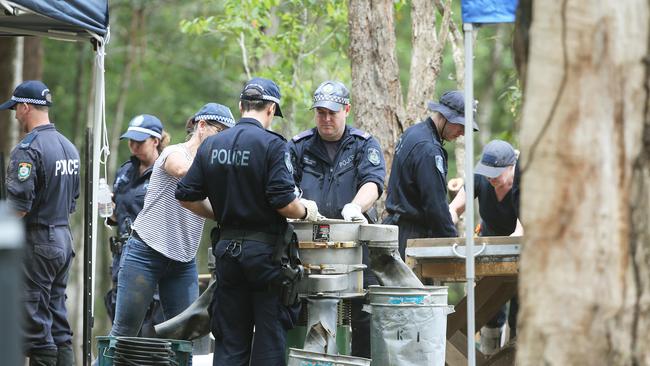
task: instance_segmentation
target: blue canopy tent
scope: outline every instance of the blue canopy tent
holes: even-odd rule
[[[92,119],[93,132],[92,171],[92,188],[86,183],[86,197],[90,197],[88,191],[92,192],[92,208],[88,211],[88,201],[86,199],[84,261],[84,304],[83,365],[89,365],[91,356],[90,347],[92,320],[94,313],[94,287],[95,257],[97,242],[97,188],[100,172],[100,164],[108,154],[107,143],[107,133],[105,123],[104,74],[104,52],[109,36],[108,0],[0,0],[0,36],[36,36],[68,41],[91,41],[96,54],[93,73],[94,107]]]
[[[465,45],[465,101],[474,101],[473,88],[473,24],[488,24],[514,22],[517,8],[518,0],[462,0],[461,4]],[[465,185],[466,197],[470,197],[466,205],[465,224],[466,249],[465,253],[466,265],[467,295],[467,347],[468,365],[472,366],[476,365],[475,341],[473,336],[476,332],[475,327],[475,302],[474,293],[475,273],[474,260],[475,256],[474,249],[474,206],[471,199],[474,195],[474,177],[473,170],[474,164],[473,133],[465,133],[465,174],[466,180]],[[465,102],[465,131],[473,131],[474,107],[474,102]]]

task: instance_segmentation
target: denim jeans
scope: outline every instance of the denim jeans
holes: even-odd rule
[[[177,315],[187,308],[198,296],[198,275],[195,258],[186,263],[173,260],[166,257],[150,247],[134,234],[128,240],[123,250],[118,279],[118,287],[115,319],[110,335],[115,336],[136,336],[142,325],[146,313],[152,300],[156,285],[158,285],[162,310],[165,320],[169,319]]]

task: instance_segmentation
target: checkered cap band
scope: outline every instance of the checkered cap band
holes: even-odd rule
[[[349,98],[345,98],[341,97],[331,94],[315,94],[313,98],[313,102],[315,103],[321,101],[330,101],[338,103],[344,105],[348,105],[349,103]]]
[[[24,103],[42,105],[47,105],[48,102],[45,100],[41,100],[37,99],[27,98],[12,96],[11,99],[19,103]]]
[[[225,117],[220,115],[212,114],[205,114],[203,115],[198,115],[194,117],[194,121],[205,120],[215,121],[228,125],[232,125],[236,124],[234,119]]]

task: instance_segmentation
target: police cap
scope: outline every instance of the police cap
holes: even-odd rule
[[[36,80],[28,80],[17,86],[14,91],[11,98],[0,106],[0,110],[13,109],[17,103],[25,103],[50,107],[52,104],[52,96],[48,87],[43,82]]]
[[[229,128],[233,127],[235,124],[235,120],[229,108],[223,105],[216,103],[208,103],[202,107],[192,118],[194,123],[200,120],[211,121],[218,122]]]
[[[135,117],[130,121],[128,129],[119,139],[128,139],[136,141],[143,141],[150,137],[155,137],[161,139],[162,137],[163,126],[161,121],[155,116],[147,114],[143,114]]]
[[[341,107],[350,104],[350,93],[343,83],[336,81],[332,81],[328,80],[319,85],[319,86],[314,93],[313,99],[313,103],[310,109],[321,107],[337,112],[341,109]]]
[[[279,86],[271,80],[257,77],[248,81],[245,85],[240,95],[240,100],[260,100],[271,101],[276,103],[275,116],[283,117],[280,107],[280,103],[281,95]]]

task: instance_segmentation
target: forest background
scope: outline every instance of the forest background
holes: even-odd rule
[[[330,79],[340,80],[352,90],[348,2],[337,0],[302,0],[226,1],[206,0],[187,2],[165,1],[115,1],[109,3],[111,38],[106,50],[106,116],[111,152],[107,165],[109,181],[113,181],[115,169],[130,156],[127,145],[118,141],[132,117],[145,112],[159,117],[176,144],[185,140],[185,121],[207,102],[217,102],[230,107],[236,118],[238,97],[243,83],[253,75],[274,79],[281,87],[284,119],[275,119],[272,129],[289,138],[301,131],[313,127],[313,111],[309,110],[313,91],[321,82]],[[41,79],[53,90],[54,102],[50,116],[57,127],[83,152],[85,127],[88,123],[91,72],[93,59],[90,43],[68,43],[46,39],[4,40],[0,41],[1,67],[14,68],[19,61],[24,79]],[[474,85],[481,131],[475,134],[477,156],[483,145],[493,138],[506,139],[516,146],[521,93],[511,50],[513,26],[504,24],[479,28],[475,35]],[[461,28],[460,2],[451,2],[448,37],[442,37],[441,62],[433,94],[424,97],[434,101],[445,90],[462,88],[462,39],[454,38],[452,32]],[[394,1],[395,31],[395,49],[403,98],[407,98],[409,81],[420,76],[410,74],[412,52],[411,1]],[[101,228],[99,238],[94,335],[106,335],[111,328],[101,299],[110,286],[108,238],[113,231]],[[78,256],[68,289],[70,315],[76,334],[81,336],[82,262]],[[0,124],[0,146],[6,157],[19,138],[15,122]],[[462,163],[452,151],[462,154],[462,144],[446,144],[450,155],[449,179],[463,174],[457,169]],[[76,241],[76,253],[82,253],[82,213],[78,212],[72,217]],[[198,255],[200,272],[206,273],[208,240],[206,234]],[[6,79],[1,83],[3,100],[12,92],[15,83]],[[442,34],[443,11],[439,11],[432,21]],[[353,126],[363,125],[351,113],[347,123]],[[351,108],[355,109],[355,95],[353,91]],[[411,123],[425,118],[424,113]]]

